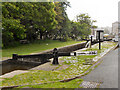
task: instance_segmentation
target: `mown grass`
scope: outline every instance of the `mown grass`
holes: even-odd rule
[[[36,53],[47,50],[51,49],[65,46],[78,43],[81,43],[81,41],[71,41],[63,42],[55,40],[46,40],[42,41],[38,41],[34,43],[27,44],[23,44],[19,46],[15,47],[8,48],[4,49],[2,49],[2,57],[11,57],[12,55],[12,54],[16,53],[17,54],[24,55],[25,54]]]
[[[72,59],[65,57],[62,58],[64,59],[60,59],[64,61],[62,65],[59,66],[59,67],[63,65],[69,65],[69,67],[67,69],[52,71],[35,70],[30,70],[30,72],[14,76],[13,78],[6,78],[3,82],[2,80],[2,85],[5,86],[19,85],[26,84],[42,83],[45,83],[54,81],[58,81],[70,78],[72,78],[81,74],[85,72],[91,65],[83,65],[84,62],[85,64],[85,60],[83,59],[87,58],[91,58],[95,57],[95,55],[93,56],[85,56],[79,57],[81,56],[74,57],[74,56],[70,58]],[[74,63],[72,62],[67,63],[65,60],[71,61],[75,60],[78,61]]]
[[[61,70],[51,71],[35,70],[29,70],[30,72],[14,76],[13,78],[4,78],[6,79],[2,81],[2,85],[5,86],[21,85],[26,84],[42,83],[46,83],[56,81],[54,82],[70,78],[72,78],[81,74],[87,70],[91,65],[83,65],[84,61],[85,62],[84,58],[86,57],[87,59],[87,57],[91,58],[89,57],[93,58],[91,56],[87,56],[83,57],[77,56],[79,57],[71,57],[71,61],[73,60],[77,60],[78,62],[73,63],[69,63],[69,65],[69,67],[65,69]],[[63,65],[68,65],[68,64],[65,63],[64,59],[67,59],[67,56],[66,58],[64,57],[63,62],[64,60],[63,64],[59,66],[59,67]]]
[[[37,70],[29,70],[30,72],[14,76],[13,78],[6,78],[6,79],[2,81],[2,85],[4,86],[21,85],[28,84],[28,87],[37,88],[72,88],[76,87],[75,88],[79,87],[79,86],[82,81],[81,79],[80,82],[77,78],[75,81],[73,79],[71,82],[65,83],[58,82],[58,81],[66,79],[75,77],[76,76],[80,76],[78,75],[82,74],[89,69],[92,65],[86,65],[82,64],[85,63],[85,59],[87,58],[91,59],[95,57],[96,56],[98,55],[92,55],[88,56],[89,55],[85,55],[83,56],[78,56],[64,57],[59,60],[62,60],[63,61],[62,65],[59,65],[59,67],[63,65],[69,65],[69,67],[65,69],[53,71],[49,71]],[[110,42],[109,41],[109,45],[103,44],[103,48],[100,50],[97,49],[97,47],[94,47],[90,49],[85,50],[87,51],[91,50],[94,51],[92,50],[97,50],[99,56],[101,52],[102,52],[111,47],[116,45],[116,43]],[[32,85],[30,84],[35,84],[38,83],[36,84],[41,83],[47,83],[49,84],[36,85]],[[54,82],[53,81],[58,83],[51,83],[49,82]],[[76,80],[77,80],[79,81],[78,85]],[[23,86],[23,87],[27,87],[25,86],[27,85]]]

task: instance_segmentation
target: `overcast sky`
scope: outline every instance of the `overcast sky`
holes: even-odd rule
[[[116,21],[118,21],[118,3],[120,0],[66,0],[70,2],[71,6],[71,8],[68,7],[67,9],[67,13],[70,20],[74,20],[75,16],[82,13],[88,13],[90,17],[94,20],[98,20],[97,21],[95,25],[97,25],[99,27],[104,27],[108,26],[112,27],[112,23]]]

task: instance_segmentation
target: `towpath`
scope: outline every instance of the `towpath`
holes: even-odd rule
[[[99,87],[100,88],[118,88],[118,49],[116,49],[110,52],[102,58],[100,59],[103,59],[102,63],[96,68],[87,75],[82,77],[83,80],[87,82],[94,82],[101,83]]]

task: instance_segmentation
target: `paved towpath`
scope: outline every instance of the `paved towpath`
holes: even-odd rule
[[[94,82],[92,81],[97,82],[102,82],[102,85],[101,83],[99,88],[118,88],[118,49],[116,49],[110,52],[102,58],[100,59],[103,59],[102,63],[96,68],[87,75],[82,77],[82,78],[85,82],[86,81]]]

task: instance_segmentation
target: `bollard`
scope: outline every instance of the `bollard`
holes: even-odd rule
[[[53,60],[52,64],[57,65],[59,64],[58,59],[58,52],[57,48],[54,48],[53,51]]]
[[[90,42],[89,48],[91,48],[92,42],[92,36],[91,35],[90,39],[91,37]]]
[[[91,46],[92,44],[92,37],[94,36],[91,36]]]
[[[12,57],[13,60],[17,60],[17,56],[19,56],[17,54],[13,54]]]

